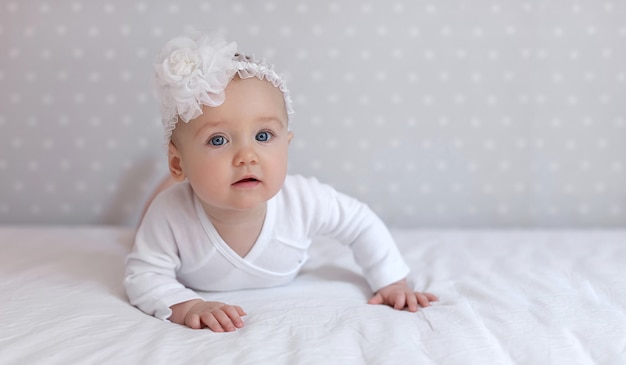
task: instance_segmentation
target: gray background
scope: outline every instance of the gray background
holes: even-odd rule
[[[289,172],[314,176],[368,203],[392,227],[626,227],[626,2],[589,0],[513,1],[460,0],[367,2],[363,1],[42,1],[2,1],[0,5],[0,224],[136,224],[144,201],[166,171],[158,109],[149,89],[151,62],[165,41],[189,29],[223,32],[228,40],[237,41],[242,52],[266,59],[287,77],[295,104]]]

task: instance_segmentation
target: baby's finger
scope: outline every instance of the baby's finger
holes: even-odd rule
[[[201,320],[199,315],[194,313],[192,313],[185,316],[184,321],[185,325],[190,328],[195,329],[200,329],[202,326]]]
[[[368,304],[378,305],[384,303],[384,300],[381,294],[378,293],[368,301]]]
[[[214,332],[220,332],[218,333],[224,332],[224,328],[222,326],[212,313],[203,313],[200,318],[202,322],[203,323],[211,330]]]
[[[245,316],[248,314],[239,306],[233,306],[231,307],[235,308],[240,316]]]
[[[218,310],[213,312],[213,314],[215,318],[219,323],[223,329],[224,330],[228,332],[236,331],[236,327],[231,319],[223,309],[222,310]]]
[[[406,294],[402,292],[401,292],[397,294],[396,294],[393,300],[392,304],[394,309],[401,310],[406,306]]]
[[[430,305],[430,300],[429,296],[426,295],[426,293],[416,293],[416,295],[415,295],[420,306],[425,307],[429,307]]]
[[[221,309],[225,312],[225,313],[230,319],[234,325],[235,327],[239,328],[243,327],[243,322],[241,318],[242,313],[241,315],[240,313],[244,311],[240,310],[242,309],[235,306],[226,306]],[[245,315],[245,311],[244,314],[242,315]]]
[[[418,309],[418,303],[417,296],[415,295],[407,295],[407,299],[406,299],[408,310],[411,312],[416,312]]]
[[[433,302],[434,301],[438,301],[438,297],[437,297],[434,295],[430,293],[423,293],[429,300],[429,301]]]

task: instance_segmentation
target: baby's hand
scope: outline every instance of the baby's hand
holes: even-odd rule
[[[183,324],[191,328],[196,329],[207,327],[215,332],[231,332],[243,327],[243,320],[240,318],[246,314],[241,307],[218,302],[208,302],[198,299],[181,303],[171,306],[172,314],[170,320],[176,323]]]
[[[368,302],[370,304],[383,304],[391,306],[395,309],[401,310],[407,307],[410,312],[416,312],[418,309],[418,304],[422,307],[429,307],[431,302],[439,300],[434,294],[415,292],[411,289],[408,286],[405,279],[400,281],[389,285],[380,289]]]

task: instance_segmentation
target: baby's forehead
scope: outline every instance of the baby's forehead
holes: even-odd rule
[[[231,116],[243,116],[261,119],[273,118],[283,121],[288,122],[289,113],[284,99],[284,95],[283,91],[276,87],[269,81],[256,78],[243,79],[236,77],[226,86],[223,104],[215,106],[202,105],[202,110],[203,114],[209,114],[218,119],[224,118],[226,119]]]
[[[253,99],[236,99],[234,94],[227,92],[225,100],[223,104],[214,107],[205,105],[202,106],[202,113],[198,117],[186,122],[179,120],[174,130],[174,133],[183,129],[196,134],[199,129],[223,130],[241,127],[244,125],[256,128],[267,127],[271,127],[277,129],[289,129],[289,119],[287,111],[281,96],[280,96],[273,102],[258,97],[258,93],[253,95]],[[277,93],[281,94],[280,90],[276,89]]]

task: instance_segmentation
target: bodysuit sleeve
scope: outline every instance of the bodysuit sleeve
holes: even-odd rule
[[[310,217],[312,228],[315,234],[331,237],[348,246],[351,250],[356,262],[362,269],[366,280],[374,293],[383,287],[405,278],[410,270],[401,255],[390,232],[380,218],[365,204],[357,200],[313,179],[300,178],[300,183],[305,185],[302,192],[306,197],[303,205],[305,210],[312,207],[318,211],[305,213],[305,217]]]
[[[198,294],[182,285],[176,278],[176,271],[180,268],[181,263],[175,238],[172,216],[168,211],[172,212],[171,195],[166,197],[158,196],[151,205],[137,231],[133,250],[126,259],[126,269],[124,283],[130,303],[146,313],[166,321],[171,315],[170,306],[175,304],[194,299],[202,299]]]

